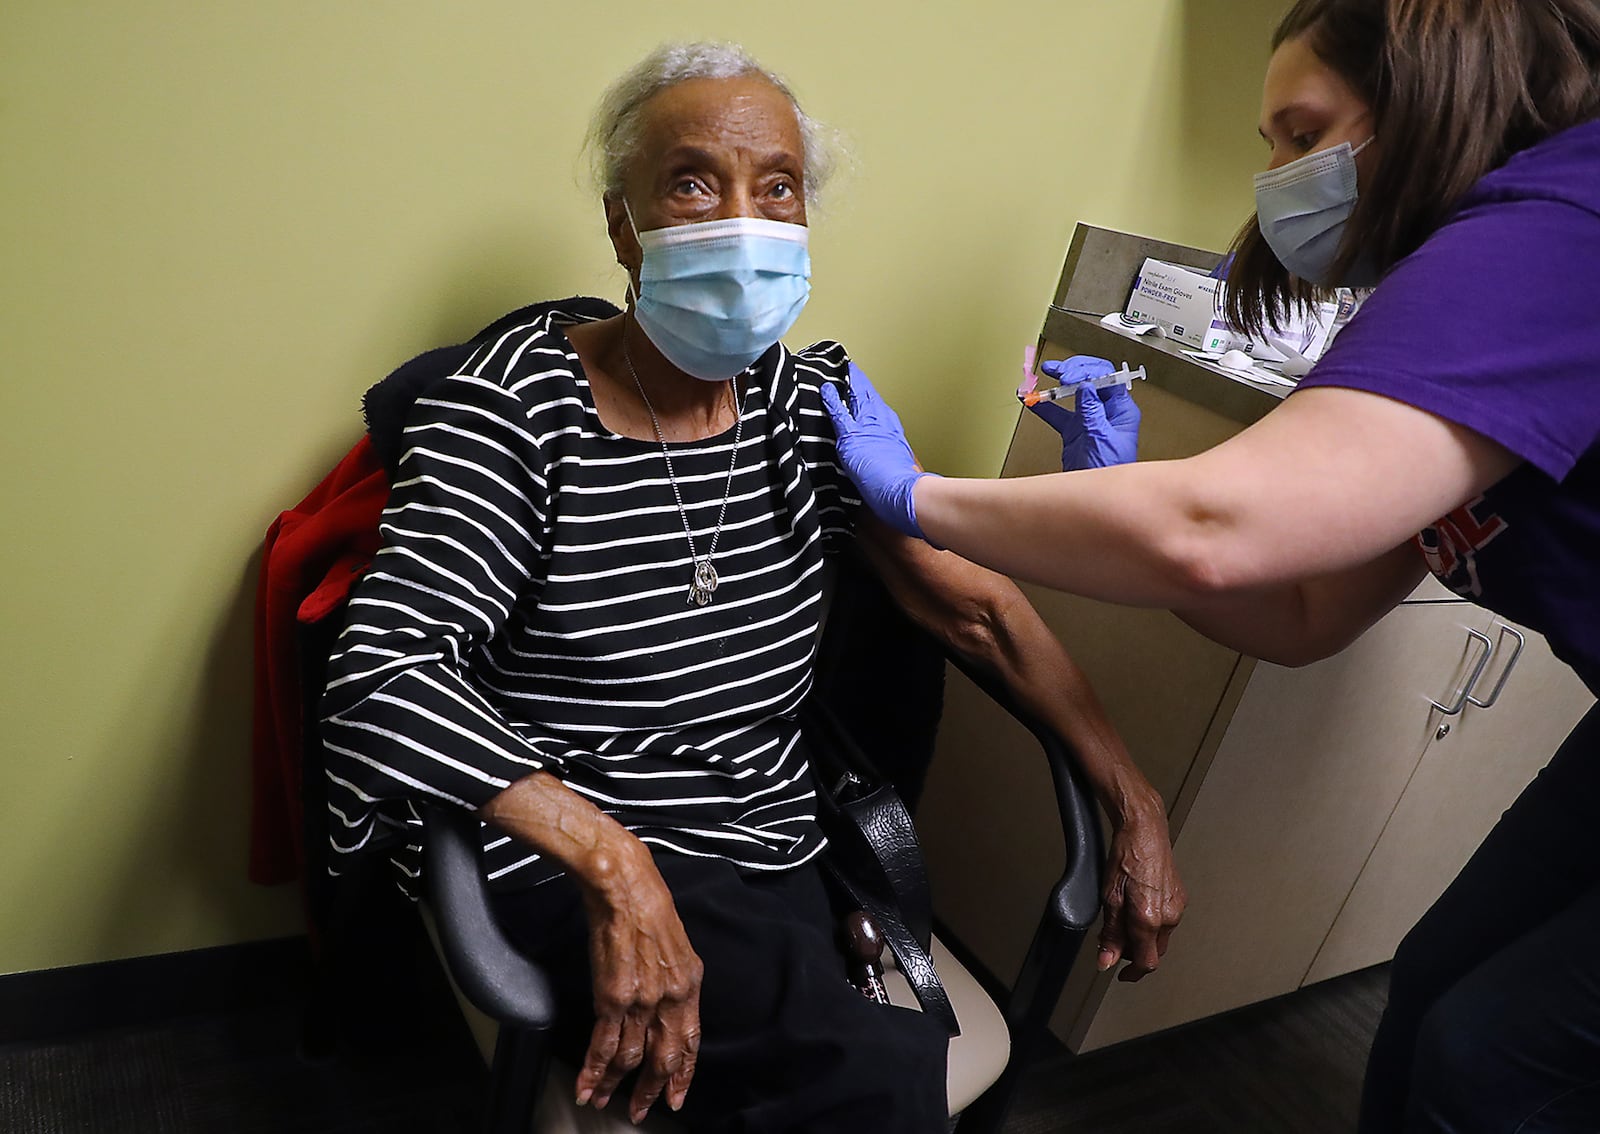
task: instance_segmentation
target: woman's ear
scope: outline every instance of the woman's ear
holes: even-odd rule
[[[642,254],[634,227],[628,216],[625,204],[621,197],[607,194],[603,199],[608,233],[613,246],[616,261],[632,276],[636,275],[642,260]]]

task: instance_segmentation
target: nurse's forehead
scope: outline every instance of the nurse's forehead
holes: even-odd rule
[[[721,79],[690,79],[659,92],[645,106],[644,148],[659,153],[683,145],[790,151],[796,157],[801,153],[801,137],[797,116],[789,97],[762,77],[753,75]]]
[[[1325,63],[1311,48],[1308,40],[1303,36],[1286,41],[1272,55],[1264,80],[1261,113],[1258,129],[1264,136],[1276,129],[1283,129],[1287,120],[1299,115],[1331,116],[1365,109],[1365,104],[1339,73]]]

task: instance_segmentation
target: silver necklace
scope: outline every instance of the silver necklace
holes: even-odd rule
[[[733,444],[733,452],[717,521],[705,557],[699,555],[674,473],[669,449],[656,414],[631,361],[627,338],[627,326],[625,322],[622,339],[624,361],[650,416],[655,433],[661,446],[670,485],[689,545],[693,567],[692,579],[686,601],[690,604],[703,607],[709,604],[720,581],[712,561],[725,517],[736,465],[742,429],[742,406],[738,392],[736,379],[732,380],[736,421]]]

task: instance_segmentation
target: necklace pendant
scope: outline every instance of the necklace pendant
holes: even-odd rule
[[[710,603],[719,582],[716,570],[708,557],[695,560],[693,579],[687,601],[697,606],[704,606]]]

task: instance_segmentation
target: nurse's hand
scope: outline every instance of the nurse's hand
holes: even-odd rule
[[[852,362],[849,368],[849,407],[845,406],[836,389],[826,382],[821,385],[821,397],[834,422],[840,460],[871,511],[883,522],[903,534],[926,540],[916,520],[913,490],[917,481],[928,474],[919,468],[895,411],[881,399],[863,371]]]
[[[1141,413],[1127,386],[1115,385],[1098,392],[1086,384],[1076,389],[1074,409],[1070,410],[1055,402],[1040,402],[1031,407],[1032,411],[1062,436],[1062,471],[1074,471],[1132,462],[1136,456]],[[1077,355],[1064,360],[1046,361],[1040,369],[1064,385],[1071,386],[1113,372],[1116,368],[1107,360],[1091,356]]]

